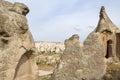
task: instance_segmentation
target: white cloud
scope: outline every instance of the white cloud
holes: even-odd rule
[[[83,42],[84,38],[83,37],[87,34],[88,34],[89,31],[94,30],[90,28],[87,26],[96,25],[94,24],[93,24],[96,19],[96,18],[93,20],[91,20],[92,16],[88,16],[89,10],[88,13],[80,12],[74,13],[73,14],[59,15],[53,18],[49,21],[42,25],[39,26],[42,26],[42,30],[37,30],[41,33],[43,34],[39,34],[41,40],[42,39],[53,41],[65,41],[63,40],[69,37],[74,34],[77,34],[75,33],[79,34],[82,39]],[[78,31],[74,30],[75,27],[79,28],[80,31]],[[93,13],[92,11],[91,14]],[[53,38],[55,37],[56,39]],[[48,36],[49,34],[49,38]],[[51,39],[50,37],[51,35]]]

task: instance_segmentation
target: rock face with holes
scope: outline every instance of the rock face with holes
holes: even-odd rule
[[[89,35],[85,41],[84,42],[82,46],[80,44],[78,35],[73,35],[72,37],[65,41],[65,50],[61,57],[61,59],[52,76],[52,79],[55,80],[120,80],[120,75],[119,77],[120,69],[120,31],[112,22],[107,15],[104,7],[102,7],[100,13],[100,19],[98,25],[95,30],[91,33]]]
[[[115,61],[120,61],[120,50],[119,52],[120,48],[120,31],[112,22],[107,15],[105,11],[105,8],[103,7],[102,6],[100,14],[100,18],[97,28],[95,30],[96,34],[97,32],[100,33],[101,38],[103,43],[104,51],[104,56],[108,59],[112,59],[112,61],[117,62]]]
[[[12,3],[2,0],[0,0],[0,80],[33,80],[35,78],[36,72],[36,64],[34,59],[35,55],[35,47],[33,39],[28,27],[27,21],[25,16],[29,11],[28,7],[25,5],[21,3]]]
[[[105,80],[120,80],[120,75],[119,77],[120,71],[120,29],[119,29],[115,26],[107,15],[104,7],[102,7],[100,13],[100,19],[97,27],[94,32],[99,33],[101,37],[102,45],[103,43],[104,52],[103,54],[106,59],[106,73],[104,77],[102,78]]]

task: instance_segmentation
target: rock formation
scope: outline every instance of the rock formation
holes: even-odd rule
[[[62,56],[61,57],[60,63],[59,64],[52,77],[53,77],[53,80],[99,80],[104,75],[105,71],[105,62],[104,58],[102,54],[103,53],[102,42],[101,43],[99,34],[95,33],[91,33],[84,43],[84,45],[80,44],[79,40],[79,36],[78,35],[74,35],[69,39],[65,41],[65,50]],[[95,41],[96,43],[96,44],[94,43]],[[96,46],[99,45],[101,46]]]
[[[35,47],[33,39],[28,27],[27,21],[25,16],[29,11],[28,7],[25,5],[24,4],[15,2],[16,3],[11,3],[6,1],[0,0],[0,80],[33,80],[35,78],[36,72],[36,64],[34,59],[35,55],[35,52],[34,47]]]
[[[60,61],[53,73],[52,78],[54,80],[120,80],[119,74],[120,72],[120,50],[120,31],[112,22],[107,15],[104,7],[102,7],[100,13],[100,19],[98,25],[94,31],[89,34],[87,38],[84,42],[83,44],[79,42],[79,37],[78,35],[74,35],[70,38],[65,41],[65,50],[61,57]]]
[[[100,19],[97,27],[94,32],[99,33],[101,37],[102,45],[103,43],[104,52],[103,54],[107,62],[106,65],[107,66],[106,69],[106,73],[103,79],[106,80],[120,80],[120,75],[119,77],[120,71],[120,29],[117,28],[112,22],[107,15],[105,11],[105,9],[103,6],[101,9],[100,15]]]
[[[96,34],[97,32],[100,33],[103,44],[104,50],[104,56],[108,59],[112,58],[113,61],[119,61],[120,59],[120,54],[119,49],[120,51],[120,45],[119,47],[120,43],[119,40],[120,42],[120,31],[112,22],[107,15],[105,11],[105,8],[103,7],[102,6],[100,14],[100,18],[97,28],[95,30]]]

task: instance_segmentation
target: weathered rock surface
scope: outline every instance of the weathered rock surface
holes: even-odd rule
[[[97,80],[101,79],[105,72],[105,61],[103,55],[102,56],[103,51],[102,42],[100,40],[100,34],[95,33],[91,33],[89,37],[85,41],[83,46],[81,46],[79,41],[79,37],[78,35],[74,35],[69,39],[65,41],[65,50],[62,56],[61,55],[61,59],[60,62],[58,66],[54,72],[53,76],[53,80]],[[94,43],[95,42],[97,43]]]
[[[105,8],[103,7],[102,6],[100,14],[100,18],[97,28],[96,27],[95,32],[100,33],[103,46],[104,50],[104,54],[103,54],[106,59],[107,62],[106,67],[107,65],[106,72],[106,73],[104,77],[104,80],[120,80],[120,75],[119,77],[120,71],[120,29],[117,28],[112,22],[107,15],[105,11]]]
[[[63,54],[63,56],[61,56],[61,59],[59,64],[57,68],[54,72],[53,76],[53,80],[73,80],[77,79],[77,75],[79,75],[79,71],[81,74],[82,70],[80,67],[81,66],[83,66],[83,64],[80,59],[83,58],[82,55],[82,50],[79,42],[79,38],[78,35],[73,35],[71,38],[65,41],[65,50]],[[82,63],[80,64],[77,63]]]
[[[100,18],[97,28],[95,29],[95,33],[96,32],[100,33],[103,44],[104,50],[104,55],[108,60],[112,58],[114,62],[120,61],[119,60],[120,58],[119,53],[120,55],[119,49],[120,51],[120,42],[119,44],[120,38],[120,31],[112,22],[107,15],[105,11],[105,8],[103,7],[102,6],[100,14]]]
[[[100,19],[97,28],[91,33],[90,34],[84,42],[82,46],[80,44],[78,35],[73,35],[72,37],[65,41],[65,50],[61,57],[60,61],[53,74],[52,77],[53,80],[120,80],[120,75],[119,77],[120,69],[120,35],[120,31],[112,22],[107,15],[104,7],[102,7],[100,13]]]
[[[25,5],[21,3],[11,3],[6,1],[0,0],[0,80],[33,80],[35,78],[36,72],[36,64],[34,58],[35,52],[34,47],[35,47],[33,39],[28,27],[27,21],[25,16],[29,11],[28,7]]]
[[[84,53],[84,59],[87,59],[83,61],[87,62],[86,63],[86,65],[84,67],[86,68],[85,73],[87,74],[83,74],[88,77],[84,80],[98,80],[102,79],[102,78],[104,75],[106,71],[105,72],[106,68],[106,63],[103,53],[104,53],[103,46],[100,35],[101,34],[92,32],[84,42],[83,53],[84,51],[83,55]]]

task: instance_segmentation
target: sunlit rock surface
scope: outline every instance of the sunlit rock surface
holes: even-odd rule
[[[12,3],[2,0],[0,0],[0,80],[33,80],[35,78],[36,74],[36,65],[34,57],[35,57],[35,46],[33,38],[29,30],[29,29],[26,17],[25,16],[29,11],[28,7],[25,5],[21,3],[15,2],[16,3]]]

